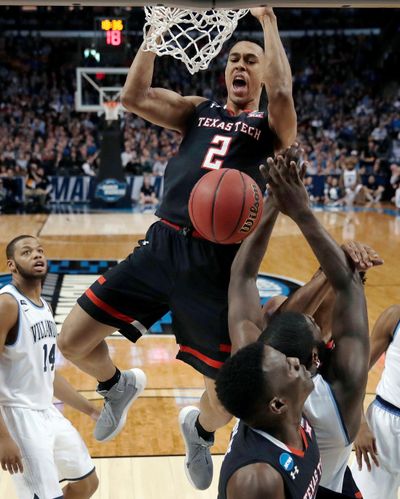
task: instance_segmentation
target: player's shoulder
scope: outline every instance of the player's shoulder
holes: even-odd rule
[[[274,467],[267,463],[263,462],[256,462],[240,468],[232,475],[227,484],[227,491],[230,498],[237,499],[245,497],[248,499],[257,499],[261,497],[272,497],[279,499],[285,497],[283,480],[281,475]]]
[[[5,291],[0,294],[0,311],[2,312],[6,310],[6,309],[11,310],[13,309],[18,310],[18,301],[17,297],[12,294],[12,293],[8,291]]]

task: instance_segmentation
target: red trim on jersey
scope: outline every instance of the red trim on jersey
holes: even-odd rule
[[[230,353],[231,352],[231,348],[232,348],[230,344],[220,344],[219,346],[219,350],[222,352]]]
[[[359,491],[355,493],[355,498],[359,499],[363,499],[362,493]]]
[[[304,430],[301,426],[299,430],[300,435],[302,438],[304,446],[304,450],[300,450],[289,446],[286,446],[289,448],[290,452],[300,457],[304,457],[305,449],[306,451],[308,447],[308,443],[306,435]]]
[[[115,318],[123,321],[128,323],[132,323],[135,319],[124,314],[115,309],[100,299],[95,295],[91,289],[89,289],[84,293],[92,303],[107,313]]]
[[[181,229],[185,228],[179,225],[168,221],[169,220],[161,219],[161,222],[170,227],[178,231],[183,230]],[[201,239],[205,239],[198,231],[194,230],[193,229],[190,233],[192,237],[193,237]]]
[[[223,362],[217,361],[210,358],[206,356],[200,352],[190,347],[180,345],[180,351],[191,354],[192,355],[196,357],[208,365],[217,369],[221,368],[223,364]]]
[[[104,284],[105,281],[106,283],[106,278],[105,280],[104,276],[100,276],[98,279],[98,281],[100,285]]]

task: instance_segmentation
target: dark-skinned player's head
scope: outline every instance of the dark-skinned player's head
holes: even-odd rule
[[[304,402],[313,389],[313,384],[310,373],[300,363],[298,359],[287,357],[273,348],[257,341],[241,349],[224,363],[218,374],[216,381],[216,391],[219,399],[227,411],[251,426],[258,428],[268,428],[269,423],[275,425],[284,420],[288,415],[301,413]]]
[[[36,237],[29,235],[20,235],[9,242],[6,248],[7,265],[14,278],[15,277],[20,277],[27,280],[42,280],[45,276],[47,272],[47,262],[42,245]]]
[[[325,344],[322,339],[322,335],[321,330],[312,317],[308,315],[295,312],[283,312],[274,316],[266,328],[260,336],[259,340],[281,352],[288,357],[297,357],[301,363],[309,370],[314,373],[324,355],[325,348]]]
[[[243,40],[235,43],[230,49],[225,70],[225,79],[228,96],[228,100],[240,108],[246,108],[253,109],[254,107],[258,108],[261,94],[264,84],[263,80],[264,76],[264,50],[257,42]]]

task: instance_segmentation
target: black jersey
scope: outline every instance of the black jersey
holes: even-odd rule
[[[303,418],[301,424],[301,431],[305,449],[303,452],[289,447],[267,434],[251,428],[240,421],[234,428],[227,453],[222,464],[219,482],[219,490],[218,499],[227,499],[226,490],[229,479],[237,470],[248,465],[261,462],[269,464],[277,470],[281,475],[284,483],[286,499],[315,499],[322,472],[320,457],[316,439],[314,432],[307,420]]]
[[[165,171],[163,200],[156,214],[160,217],[183,226],[191,226],[188,210],[188,203],[191,191],[198,180],[209,171],[222,168],[232,168],[245,172],[255,180],[264,193],[265,187],[265,181],[259,171],[259,165],[265,162],[267,157],[273,155],[273,145],[274,135],[269,127],[267,113],[255,111],[243,112],[238,116],[234,116],[226,109],[212,101],[207,100],[196,107],[195,111],[189,123],[177,155],[169,160]]]

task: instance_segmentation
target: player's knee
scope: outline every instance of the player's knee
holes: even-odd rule
[[[72,339],[73,338],[71,325],[65,322],[62,327],[61,331],[57,339],[57,345],[60,351],[67,360],[76,356],[78,352],[77,345]]]

